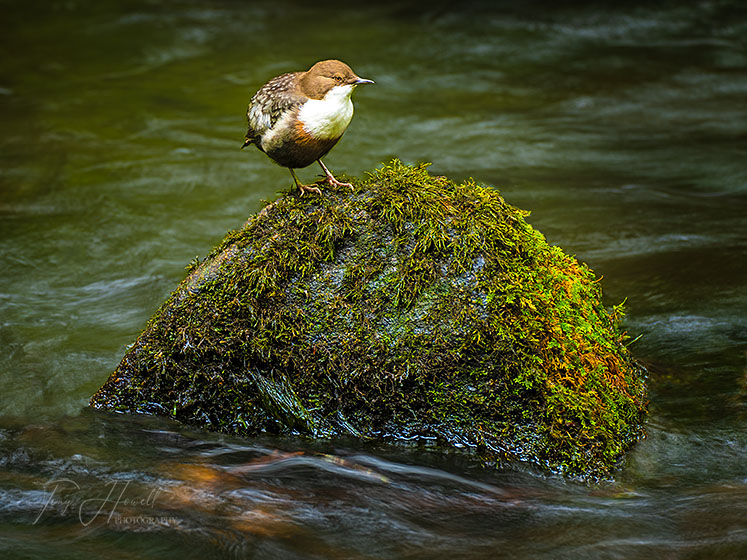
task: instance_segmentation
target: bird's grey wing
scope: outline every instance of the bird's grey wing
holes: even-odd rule
[[[295,80],[298,73],[289,73],[274,78],[268,82],[255,94],[250,103],[247,110],[248,129],[246,139],[247,144],[262,136],[268,130],[274,127],[284,113],[302,104],[305,99],[295,88]]]

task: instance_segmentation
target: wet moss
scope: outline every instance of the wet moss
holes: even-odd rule
[[[353,180],[354,190],[327,188],[322,196],[284,195],[223,240],[204,260],[191,263],[187,277],[154,316],[107,382],[90,400],[95,408],[166,415],[187,423],[247,436],[263,432],[304,434],[319,437],[338,435],[424,442],[469,449],[486,464],[525,461],[571,475],[606,476],[641,433],[646,400],[643,371],[627,351],[621,326],[622,308],[605,309],[598,280],[586,266],[551,245],[525,221],[526,213],[507,204],[497,192],[470,181],[460,184],[429,174],[425,165],[409,167],[396,160],[371,173],[367,180]]]

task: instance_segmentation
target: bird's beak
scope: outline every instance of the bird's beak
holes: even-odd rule
[[[373,84],[376,83],[372,80],[360,78],[358,78],[354,83],[355,85],[368,84]]]

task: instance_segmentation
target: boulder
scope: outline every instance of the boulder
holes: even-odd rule
[[[508,205],[498,192],[469,180],[461,184],[428,173],[427,165],[407,166],[396,160],[370,173],[366,180],[353,180],[354,189],[326,187],[321,196],[283,195],[230,234],[201,262],[194,262],[184,280],[151,319],[112,375],[90,401],[97,409],[165,415],[188,424],[247,437],[264,432],[319,438],[344,436],[466,450],[485,465],[505,465],[519,461],[569,475],[603,477],[611,474],[627,449],[641,436],[646,406],[645,372],[626,349],[621,306],[604,308],[599,281],[589,268],[546,241],[525,219],[527,213]]]

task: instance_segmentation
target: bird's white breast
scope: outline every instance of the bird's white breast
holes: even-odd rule
[[[303,105],[298,114],[298,118],[302,123],[305,131],[314,137],[320,139],[330,139],[340,137],[348,126],[352,118],[354,110],[351,98],[354,85],[345,85],[333,87],[321,100],[310,99]]]

